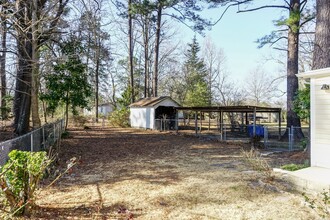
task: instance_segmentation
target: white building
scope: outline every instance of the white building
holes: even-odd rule
[[[103,103],[105,104],[100,104],[98,107],[98,112],[100,117],[103,116],[108,117],[113,110],[114,109],[112,104],[110,103]],[[90,110],[84,109],[84,115],[95,115],[95,107],[91,107],[93,108]]]
[[[311,162],[311,166],[315,166],[319,167],[330,168],[330,87],[329,89],[330,81],[330,68],[324,68],[326,69],[321,69],[307,72],[299,74],[297,76],[306,80],[310,80],[311,98]]]
[[[131,127],[136,128],[153,129],[157,129],[157,122],[165,117],[168,119],[175,119],[176,115],[175,107],[179,107],[180,105],[168,96],[164,96],[160,97],[151,97],[140,100],[130,105],[130,121]]]

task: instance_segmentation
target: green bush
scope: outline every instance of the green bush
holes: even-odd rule
[[[130,112],[128,108],[120,108],[122,109],[118,109],[114,111],[113,111],[109,117],[109,122],[111,126],[125,127],[129,127],[130,126],[129,119]]]
[[[63,131],[65,132],[62,132],[61,137],[62,138],[64,139],[69,137],[70,135],[71,134],[67,131]]]
[[[308,139],[306,138],[305,138],[301,140],[300,143],[300,148],[304,150],[306,149],[308,143]]]
[[[281,169],[291,171],[301,170],[300,169],[306,168],[309,166],[306,164],[288,164],[281,166]]]
[[[2,168],[1,166],[0,181],[1,193],[3,194],[7,204],[10,208],[10,212],[14,215],[28,214],[34,205],[34,200],[35,192],[38,187],[39,183],[42,178],[46,168],[48,167],[51,161],[45,152],[30,152],[14,150],[9,153],[9,160]]]

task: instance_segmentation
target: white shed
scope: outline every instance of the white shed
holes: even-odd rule
[[[166,114],[166,118],[169,119],[175,120],[176,112],[175,107],[181,106],[175,101],[167,96],[162,96],[160,97],[151,97],[140,100],[130,105],[130,121],[131,127],[136,128],[153,129],[157,129],[156,122],[157,120],[162,119]]]
[[[329,89],[330,81],[330,68],[315,70],[299,74],[297,76],[309,80],[310,78],[311,100],[311,153],[311,166],[315,166],[319,167],[330,168],[330,87]]]

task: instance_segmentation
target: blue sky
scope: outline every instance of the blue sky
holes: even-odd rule
[[[261,65],[269,73],[276,75],[280,74],[280,69],[284,67],[279,65],[274,61],[266,61],[265,57],[270,57],[270,55],[276,56],[279,52],[271,48],[267,44],[263,49],[258,49],[258,44],[254,42],[259,38],[271,33],[271,31],[276,29],[273,24],[273,21],[280,18],[284,14],[281,10],[275,9],[265,9],[252,12],[240,13],[236,13],[236,8],[232,8],[227,11],[222,20],[213,27],[212,30],[205,32],[219,48],[223,48],[225,54],[227,59],[227,69],[233,79],[244,79],[252,70]],[[222,7],[211,11],[205,13],[215,21],[223,11]],[[202,36],[196,35],[201,45],[204,40]],[[194,34],[191,30],[186,30],[191,32],[190,40],[187,36],[187,42],[191,41]],[[285,61],[285,57],[283,57],[283,61]]]

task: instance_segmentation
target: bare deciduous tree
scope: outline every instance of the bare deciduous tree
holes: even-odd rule
[[[257,106],[262,105],[268,104],[269,105],[274,98],[278,98],[286,94],[282,91],[281,91],[279,87],[281,82],[285,79],[284,78],[283,76],[276,77],[268,73],[263,69],[260,67],[258,67],[251,71],[248,77],[245,81],[245,90],[247,95],[247,99],[252,103],[249,103]]]
[[[204,42],[204,44],[202,48],[202,57],[205,65],[207,69],[207,79],[209,94],[211,94],[211,99],[210,99],[208,104],[211,106],[213,100],[216,95],[215,90],[216,86],[217,88],[218,80],[225,76],[224,75],[225,69],[225,64],[226,58],[222,49],[221,48],[217,48],[213,41],[212,42],[211,38],[206,38]]]

